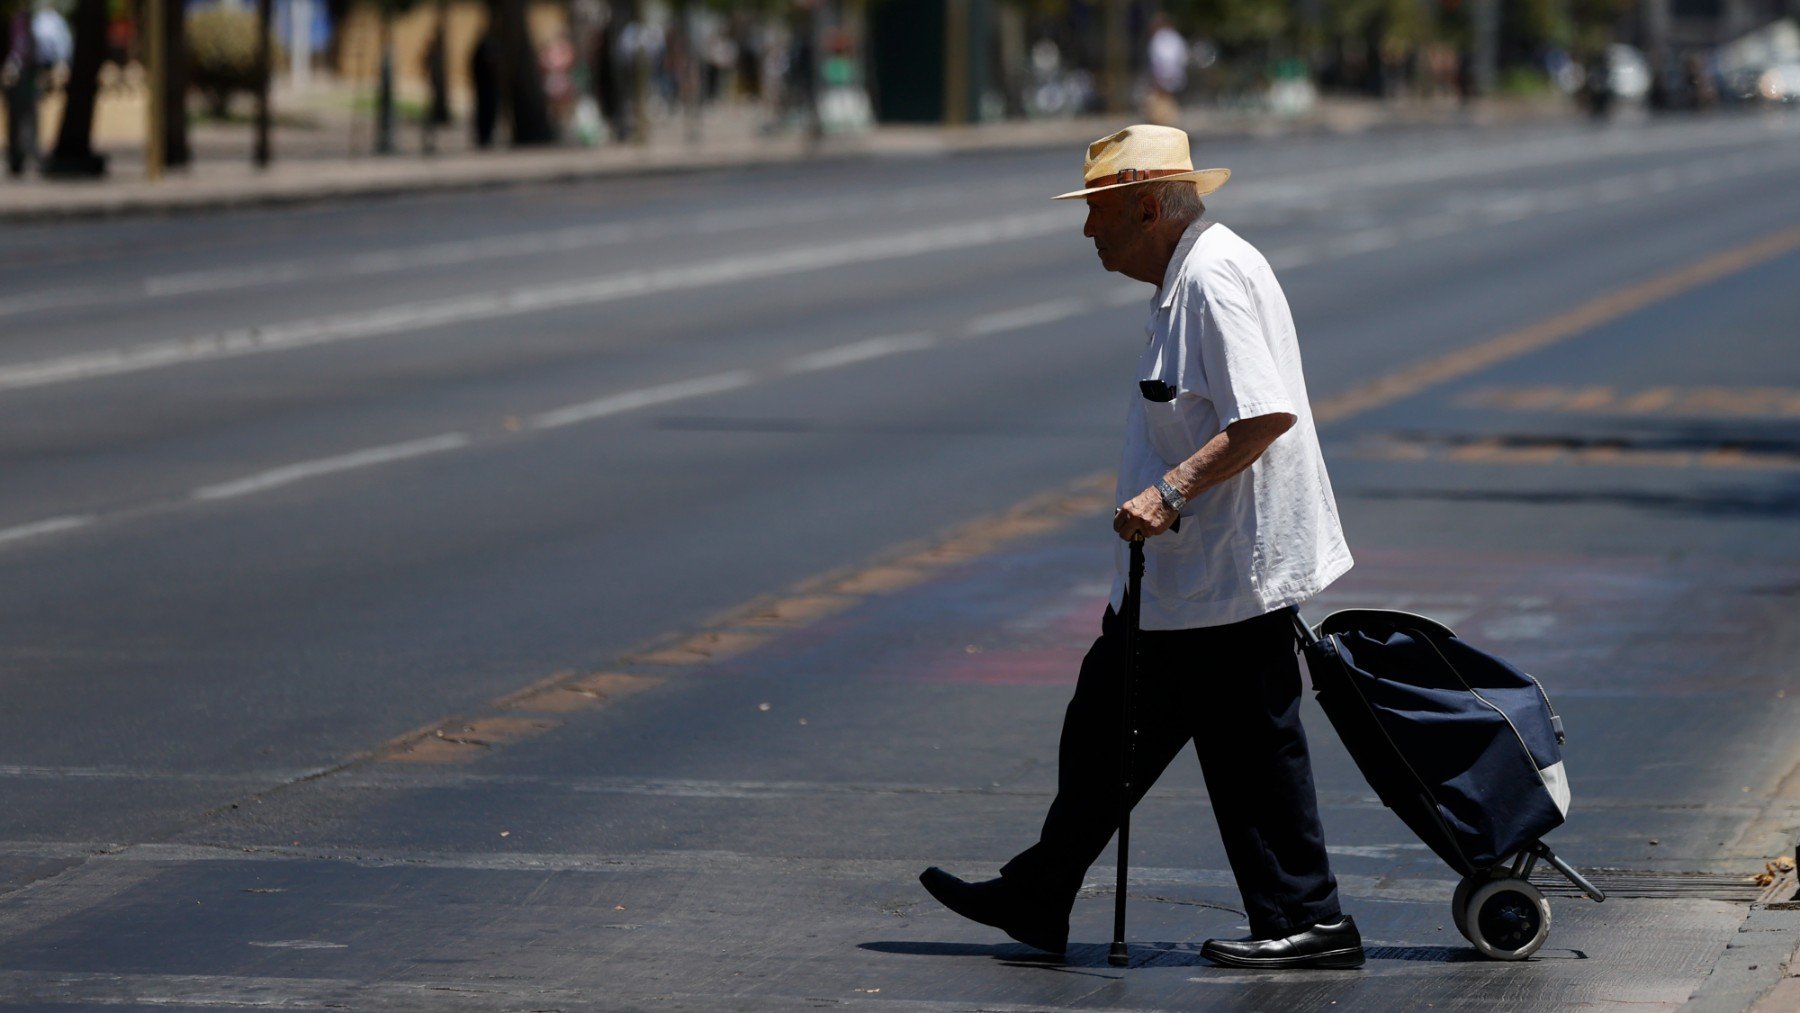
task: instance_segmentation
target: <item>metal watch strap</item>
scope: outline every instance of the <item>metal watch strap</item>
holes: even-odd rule
[[[1157,480],[1156,487],[1166,508],[1178,512],[1187,502],[1186,497],[1165,478]]]

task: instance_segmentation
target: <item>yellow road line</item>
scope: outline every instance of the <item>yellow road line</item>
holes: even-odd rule
[[[1315,421],[1321,424],[1336,422],[1555,344],[1633,312],[1800,248],[1800,227],[1793,227],[1740,247],[1714,254],[1687,266],[1607,294],[1551,318],[1385,376],[1318,403],[1314,411]]]
[[[1441,460],[1461,464],[1502,465],[1561,465],[1625,467],[1772,470],[1800,469],[1800,454],[1789,452],[1750,452],[1739,446],[1726,445],[1700,450],[1637,447],[1613,442],[1578,445],[1555,439],[1534,439],[1507,441],[1488,437],[1464,443],[1436,445],[1429,442],[1391,438],[1355,447],[1354,456],[1395,461]]]
[[[1111,505],[1111,475],[1091,475],[997,515],[962,525],[928,542],[900,546],[876,562],[808,579],[785,596],[757,599],[690,630],[656,640],[624,655],[613,670],[588,675],[569,669],[487,702],[471,717],[457,717],[404,734],[374,749],[366,759],[387,763],[457,763],[476,759],[496,747],[547,732],[563,724],[558,715],[604,707],[616,699],[651,688],[684,671],[696,670],[758,647],[786,630],[803,627],[877,596],[920,583],[945,569],[1010,543],[1104,511]]]
[[[1458,399],[1458,404],[1471,407],[1530,412],[1556,412],[1619,415],[1656,415],[1715,418],[1786,418],[1800,416],[1800,390],[1782,387],[1692,387],[1658,386],[1635,392],[1619,391],[1609,387],[1571,387],[1546,385],[1511,388],[1489,388],[1473,391]]]
[[[868,597],[892,593],[928,579],[943,568],[992,552],[1007,543],[1054,530],[1072,521],[1104,513],[1112,506],[1113,473],[1100,471],[996,516],[973,521],[925,544],[906,547],[869,564],[805,581],[783,598],[755,600],[704,625],[627,654],[618,667],[627,671],[586,674],[563,672],[492,701],[473,719],[455,719],[390,741],[369,754],[373,760],[391,762],[453,762],[481,755],[496,745],[545,732],[561,724],[559,719],[516,717],[521,710],[552,714],[580,709],[564,693],[589,699],[598,707],[611,698],[655,686],[675,671],[699,668],[757,647],[776,635],[779,627],[797,628],[853,606]],[[1503,335],[1372,382],[1320,403],[1313,414],[1320,425],[1330,424],[1574,336],[1603,323],[1800,247],[1800,226],[1607,295],[1535,325]],[[1482,450],[1495,458],[1518,458],[1520,454],[1496,447]],[[654,676],[629,670],[645,666],[658,672]],[[1526,455],[1542,461],[1542,450]]]

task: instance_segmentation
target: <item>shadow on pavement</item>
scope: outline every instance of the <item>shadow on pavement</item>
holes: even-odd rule
[[[983,944],[921,941],[872,941],[859,944],[857,948],[869,951],[914,956],[989,956],[1010,966],[1042,968],[1069,971],[1093,968],[1113,969],[1108,960],[1110,948],[1104,944],[1073,944],[1061,958],[1014,943]],[[1131,967],[1158,966],[1213,966],[1199,955],[1198,945],[1193,943],[1147,942],[1134,941],[1131,945]]]
[[[1015,943],[986,944],[932,941],[883,940],[858,943],[858,950],[910,956],[950,957],[990,957],[1012,966],[1070,970],[1089,968],[1109,968],[1107,945],[1072,945],[1062,958]],[[1370,945],[1365,950],[1368,961],[1397,961],[1427,963],[1487,963],[1492,962],[1470,946],[1422,945]],[[1200,955],[1197,943],[1133,942],[1131,968],[1154,966],[1216,967]],[[1535,956],[1533,961],[1587,960],[1589,955],[1578,949],[1546,949]]]
[[[858,943],[859,949],[875,952],[915,956],[990,956],[1025,963],[1056,963],[1058,958],[1019,944],[1006,943],[982,944],[927,941],[884,941]]]

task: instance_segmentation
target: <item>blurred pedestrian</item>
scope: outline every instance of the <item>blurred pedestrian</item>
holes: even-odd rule
[[[625,115],[622,75],[622,62],[619,58],[619,39],[622,26],[609,5],[605,10],[601,24],[593,36],[591,54],[592,79],[591,85],[600,114],[614,142],[622,142],[628,138],[629,128]]]
[[[920,877],[929,892],[950,909],[1044,951],[1064,952],[1075,893],[1119,825],[1121,774],[1136,802],[1189,740],[1195,744],[1223,842],[1244,903],[1252,938],[1240,941],[1207,940],[1200,953],[1219,964],[1262,968],[1357,967],[1364,961],[1359,933],[1341,906],[1326,854],[1300,712],[1301,689],[1291,608],[1324,588],[1352,566],[1308,405],[1295,329],[1286,299],[1265,257],[1235,233],[1206,219],[1203,198],[1229,178],[1229,169],[1193,170],[1186,133],[1174,128],[1137,124],[1088,146],[1083,188],[1057,199],[1086,198],[1086,225],[1103,267],[1156,287],[1130,402],[1113,526],[1118,570],[1099,636],[1083,662],[1062,729],[1057,790],[1037,842],[1004,865],[999,878],[970,884],[934,867]],[[1127,540],[1147,539],[1136,663],[1123,656]],[[1122,770],[1121,681],[1133,672],[1135,727],[1129,772]]]
[[[574,45],[565,33],[559,33],[543,44],[538,53],[538,65],[551,122],[559,125],[568,123],[572,117],[575,98],[574,65]]]
[[[1683,74],[1685,83],[1692,97],[1694,107],[1701,110],[1709,110],[1718,104],[1718,91],[1713,78],[1701,56],[1695,52],[1687,56],[1683,62]]]
[[[810,0],[800,0],[796,5],[790,38],[790,55],[786,65],[783,92],[784,102],[793,117],[797,117],[807,137],[815,139],[822,135],[818,90],[818,67],[816,37],[816,4]]]
[[[425,122],[430,128],[448,125],[451,121],[448,93],[448,66],[445,24],[441,17],[437,22],[427,44],[422,60],[426,73],[430,98]]]
[[[1187,84],[1187,66],[1190,54],[1188,44],[1176,30],[1167,15],[1159,14],[1153,19],[1148,45],[1149,87],[1146,98],[1146,114],[1153,123],[1169,126],[1178,126],[1180,121],[1179,99]]]
[[[735,44],[725,29],[716,24],[711,27],[705,45],[706,60],[704,69],[703,98],[710,104],[726,96],[727,86],[732,79],[737,57]]]
[[[7,121],[6,154],[8,174],[16,178],[38,162],[37,133],[39,51],[31,13],[22,7],[5,23],[5,45],[0,47],[0,91],[4,92]]]
[[[763,48],[759,37],[760,31],[757,25],[740,14],[733,17],[733,31],[736,48],[737,88],[739,95],[754,102],[761,99],[763,92]]]
[[[1582,94],[1590,115],[1596,119],[1604,119],[1609,115],[1615,95],[1612,87],[1610,54],[1603,48],[1591,55],[1585,64],[1585,70]]]
[[[69,63],[73,60],[74,52],[73,34],[68,22],[61,12],[50,6],[42,5],[31,16],[31,26],[37,51],[38,62],[44,67],[54,67]]]

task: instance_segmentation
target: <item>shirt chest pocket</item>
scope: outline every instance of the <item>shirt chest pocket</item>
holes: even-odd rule
[[[1167,465],[1174,466],[1183,462],[1199,449],[1193,422],[1198,395],[1191,392],[1181,392],[1175,386],[1160,379],[1153,378],[1140,381],[1139,386],[1147,441],[1150,447]]]

